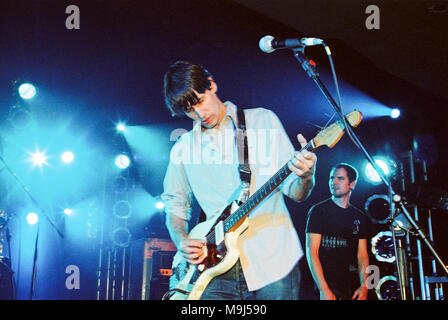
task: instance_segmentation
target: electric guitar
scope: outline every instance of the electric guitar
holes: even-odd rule
[[[281,184],[291,172],[287,163],[245,202],[239,206],[234,202],[227,207],[222,213],[215,218],[198,224],[189,232],[189,237],[193,239],[206,239],[204,251],[206,257],[200,265],[194,265],[186,262],[178,250],[173,260],[173,272],[171,281],[176,283],[163,297],[172,300],[198,300],[212,279],[217,276],[226,272],[237,262],[239,255],[237,244],[238,237],[249,227],[248,215],[257,205]],[[300,150],[313,151],[324,144],[331,148],[338,142],[344,133],[345,127],[343,120],[339,120],[321,131]],[[353,127],[358,126],[362,119],[362,114],[356,110],[346,116],[347,122]]]

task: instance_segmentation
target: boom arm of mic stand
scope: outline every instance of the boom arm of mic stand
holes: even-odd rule
[[[391,195],[396,195],[389,180],[364,147],[350,125],[345,121],[344,114],[342,113],[340,108],[335,101],[320,79],[319,76],[314,67],[304,55],[304,48],[294,48],[293,51],[295,56],[308,75],[317,85],[337,114],[346,124],[346,129],[369,162],[375,169],[384,184],[388,187]],[[406,217],[422,239],[441,266],[448,276],[448,271],[447,267],[432,245],[425,234],[421,229],[405,207],[402,200],[397,203]]]

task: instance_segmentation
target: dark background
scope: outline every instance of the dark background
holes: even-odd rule
[[[167,163],[167,153],[172,144],[168,136],[176,128],[191,129],[191,121],[171,117],[164,105],[162,97],[162,77],[168,66],[176,60],[189,60],[205,65],[213,75],[219,87],[218,94],[222,101],[229,100],[244,108],[263,106],[271,109],[279,116],[294,145],[300,147],[295,137],[299,132],[311,139],[331,117],[333,111],[318,89],[301,68],[289,50],[279,50],[271,54],[262,53],[258,47],[259,38],[268,34],[281,38],[287,38],[318,35],[304,33],[231,1],[176,1],[2,1],[0,5],[0,71],[0,115],[5,122],[12,97],[12,81],[25,78],[37,85],[40,90],[58,97],[60,103],[49,103],[34,112],[57,117],[69,115],[79,120],[78,130],[87,130],[91,140],[98,144],[116,144],[110,126],[120,118],[132,125],[163,126],[165,133],[162,138],[163,151],[154,155],[158,159],[150,169],[136,178],[151,195],[159,195],[162,191],[162,182]],[[447,99],[377,67],[375,57],[368,58],[346,43],[343,36],[325,39],[332,51],[346,113],[358,108],[366,115],[356,132],[371,154],[381,153],[397,158],[411,149],[420,158],[427,161],[429,181],[435,187],[447,190],[446,168],[447,158],[445,134]],[[52,248],[48,254],[53,262],[39,268],[36,299],[95,299],[96,281],[95,272],[98,244],[94,243],[81,247],[58,238],[47,225],[48,232],[40,234]],[[303,245],[306,211],[315,203],[329,197],[327,178],[331,165],[342,161],[352,163],[362,174],[364,158],[345,135],[333,150],[322,148],[317,151],[318,158],[315,189],[307,201],[299,204],[286,200]],[[366,30],[364,7],[359,6],[359,10],[350,10],[350,14],[360,15],[356,31],[367,39],[374,33],[391,33],[396,26],[386,10],[379,30]],[[307,56],[316,61],[323,80],[331,92],[335,93],[324,50],[321,46],[306,48]],[[386,194],[385,187],[370,185],[362,175],[352,199],[353,204],[361,208],[372,193]],[[434,213],[435,244],[442,257],[448,257],[445,241],[446,211]],[[69,264],[81,265],[83,271],[80,290],[70,291],[65,289],[65,267]],[[65,8],[74,3],[80,8],[81,30],[65,29]],[[312,281],[304,259],[302,259],[304,291],[310,299]],[[400,107],[403,117],[393,121],[380,111],[385,107]],[[26,299],[28,293],[26,277],[22,277],[19,298]],[[442,81],[428,74],[427,81]],[[4,203],[3,207],[14,207],[15,203]],[[446,38],[441,40],[441,46],[446,46]],[[146,225],[141,224],[136,227],[143,230]],[[380,49],[382,43],[374,43]]]

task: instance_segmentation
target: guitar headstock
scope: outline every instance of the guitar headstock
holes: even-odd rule
[[[314,141],[315,149],[323,145],[327,145],[330,149],[338,142],[343,135],[345,131],[345,126],[342,120],[339,120],[318,133],[313,140]],[[348,123],[353,127],[357,127],[362,119],[362,115],[360,111],[356,110],[345,116]]]

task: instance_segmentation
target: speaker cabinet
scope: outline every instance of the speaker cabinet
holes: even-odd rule
[[[169,283],[169,278],[172,272],[171,267],[173,257],[176,252],[176,248],[173,242],[167,239],[155,238],[149,238],[145,240],[144,248],[143,267],[142,300],[160,300],[165,292],[168,291]]]

